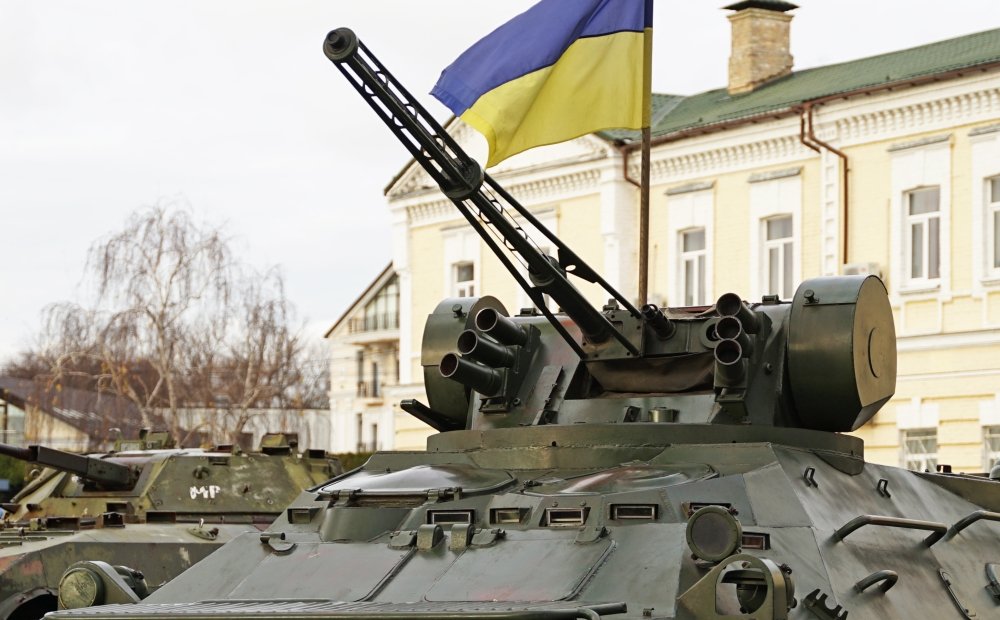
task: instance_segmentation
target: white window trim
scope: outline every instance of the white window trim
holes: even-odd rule
[[[791,236],[774,239],[767,239],[767,229],[768,223],[776,219],[791,218],[794,228],[794,217],[790,214],[782,215],[778,214],[760,221],[762,238],[761,265],[761,287],[766,286],[770,289],[770,285],[765,285],[770,279],[771,266],[769,262],[772,249],[779,249],[778,257],[779,265],[778,273],[781,285],[780,290],[767,290],[766,294],[773,294],[778,293],[782,299],[790,299],[794,294],[794,286],[796,281],[794,277],[792,282],[784,282],[785,266],[785,247],[790,245],[792,249],[793,273],[795,265],[795,239],[794,232]],[[784,295],[784,289],[789,286],[793,287],[789,295]]]
[[[1000,288],[1000,269],[993,269],[991,265],[991,232],[987,230],[989,198],[988,179],[1000,176],[1000,130],[970,136],[971,166],[971,182],[972,216],[974,224],[972,228],[973,270],[973,293],[980,296],[988,289]]]
[[[938,427],[940,416],[940,408],[938,404],[923,402],[919,397],[915,397],[907,404],[900,404],[896,406],[897,428],[902,430]]]
[[[801,174],[775,179],[755,182],[750,184],[750,267],[750,291],[754,299],[759,299],[762,295],[772,293],[765,289],[766,282],[765,271],[765,221],[776,216],[791,215],[793,227],[793,290],[802,280],[802,183]]]
[[[481,251],[480,240],[477,234],[466,227],[441,230],[444,253],[443,270],[443,289],[446,297],[453,297],[455,293],[455,265],[462,263],[471,263],[474,271],[473,287],[477,295],[481,290],[481,263],[480,259]]]
[[[707,232],[704,227],[695,227],[679,231],[675,240],[677,246],[678,260],[676,276],[678,282],[679,302],[686,306],[710,305],[711,301],[708,292],[706,273],[708,260],[707,239]],[[689,305],[686,296],[686,280],[687,264],[690,260],[693,264],[693,271],[696,283],[700,283],[705,292],[703,299],[697,299],[697,292],[693,295],[696,299]],[[687,251],[683,249],[685,235],[699,231],[702,232],[705,243],[701,249]],[[699,267],[699,257],[703,265]]]
[[[891,223],[890,227],[891,245],[889,290],[893,305],[900,303],[900,296],[931,293],[933,297],[941,301],[950,301],[951,289],[951,138],[932,143],[890,151],[891,177],[891,196],[890,201]],[[909,191],[932,186],[939,187],[939,236],[940,250],[939,278],[934,280],[910,278],[908,272],[909,260],[908,253],[909,243],[904,237],[909,233],[907,195]]]
[[[682,232],[700,228],[705,229],[705,295],[707,304],[713,303],[716,297],[714,293],[714,189],[706,189],[667,196],[667,228],[665,238],[668,281],[659,285],[667,284],[666,300],[667,306],[682,306],[684,301],[684,286],[680,245]],[[651,294],[651,300],[656,298]]]
[[[984,264],[984,280],[995,283],[1000,283],[1000,246],[995,236],[997,232],[996,220],[1000,217],[1000,195],[996,196],[996,200],[990,201],[993,197],[991,188],[992,181],[1000,179],[1000,174],[983,179],[982,183],[984,192],[984,212],[982,220],[986,234],[986,244],[983,258]]]

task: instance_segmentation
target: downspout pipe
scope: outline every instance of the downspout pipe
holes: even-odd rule
[[[633,147],[627,143],[616,146],[622,158],[622,176],[624,180],[636,187],[641,189],[641,183],[637,181],[629,176],[629,155]]]
[[[843,234],[842,255],[842,264],[848,263],[849,241],[849,162],[847,154],[815,136],[813,118],[814,102],[807,101],[800,108],[800,142],[804,145],[818,153],[823,149],[833,153],[841,159],[842,164],[841,168],[842,206]]]

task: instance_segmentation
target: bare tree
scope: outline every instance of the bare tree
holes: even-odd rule
[[[154,418],[166,417],[176,438],[184,441],[183,431],[220,435],[224,431],[235,443],[256,408],[303,407],[310,387],[305,387],[304,350],[300,334],[293,327],[294,309],[285,296],[283,278],[275,268],[259,274],[234,261],[221,229],[196,224],[187,210],[156,206],[133,213],[122,230],[94,244],[89,251],[84,288],[94,291],[90,307],[64,302],[47,307],[38,347],[20,357],[18,371],[81,387],[114,393],[130,399],[138,407],[144,426],[151,426]],[[188,417],[182,425],[181,408],[219,412],[214,416]]]
[[[203,329],[198,335],[209,337],[197,342],[191,377],[196,379],[191,391],[200,394],[203,400],[211,400],[214,407],[226,413],[226,425],[232,442],[236,442],[249,421],[254,409],[282,408],[299,404],[291,402],[296,386],[302,381],[301,360],[303,352],[300,335],[291,328],[294,312],[284,293],[284,284],[279,272],[273,269],[263,274],[250,271],[242,277],[233,300],[231,316],[222,334]]]

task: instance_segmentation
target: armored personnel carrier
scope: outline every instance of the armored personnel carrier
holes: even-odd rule
[[[803,282],[791,301],[769,296],[752,303],[724,293],[711,308],[633,307],[469,158],[348,29],[329,33],[323,50],[505,264],[537,306],[512,317],[495,298],[445,299],[427,319],[422,352],[427,402],[402,402],[403,408],[442,432],[429,438],[426,452],[377,453],[364,466],[300,495],[266,532],[244,534],[140,603],[55,612],[51,620],[97,620],[431,618],[503,619],[634,618],[801,620],[1000,617],[1000,484],[984,476],[909,471],[865,462],[863,441],[844,433],[863,426],[895,392],[896,356],[893,319],[885,288],[876,277],[817,278]],[[604,286],[612,300],[594,309],[569,281],[567,273]],[[543,255],[517,222],[529,221],[559,253],[557,259]],[[550,313],[544,295],[558,302],[562,312]],[[528,267],[525,279],[513,261]]]
[[[39,465],[26,487],[7,504],[0,528],[0,620],[31,620],[57,608],[57,588],[61,575],[77,561],[88,560],[111,566],[142,565],[142,572],[121,568],[114,572],[141,592],[147,592],[185,570],[228,541],[249,530],[261,531],[302,489],[328,479],[339,470],[323,451],[309,451],[300,457],[281,435],[265,437],[262,453],[169,448],[165,433],[143,433],[139,441],[121,442],[108,454],[79,455],[39,446],[21,448],[0,444],[1,453]]]

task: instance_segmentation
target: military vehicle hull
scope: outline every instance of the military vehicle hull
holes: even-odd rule
[[[0,525],[0,620],[32,620],[57,608],[59,582],[64,572],[79,561],[87,560],[138,568],[144,588],[155,589],[242,533],[264,529],[302,489],[329,479],[336,467],[321,451],[301,457],[286,446],[276,448],[272,454],[171,449],[133,450],[84,457],[35,447],[32,454],[53,465],[39,470],[15,499]],[[116,468],[123,472],[118,483],[106,475],[98,482],[86,474]],[[71,471],[55,469],[64,463],[76,468]]]
[[[73,564],[83,558],[128,566],[141,564],[147,583],[154,586],[164,583],[206,557],[228,541],[247,531],[249,524],[225,524],[206,526],[194,524],[124,524],[78,529],[78,525],[64,522],[59,527],[43,530],[32,530],[28,528],[8,528],[0,530],[0,617],[15,620],[41,617],[42,613],[56,609],[60,576]]]
[[[1000,561],[1000,524],[983,519],[959,531],[948,531],[971,513],[1000,510],[997,483],[977,477],[923,473],[864,463],[860,440],[816,431],[639,423],[448,432],[431,438],[426,453],[377,453],[363,468],[299,497],[265,534],[245,534],[139,604],[60,612],[51,618],[142,618],[299,616],[338,617],[364,613],[379,617],[456,615],[480,618],[516,612],[531,617],[589,617],[581,608],[622,618],[841,618],[846,610],[851,618],[962,617],[957,605],[988,618],[1000,613],[1000,601],[988,588],[987,565]],[[686,534],[693,513],[708,506],[722,507],[742,526],[737,545],[725,560],[710,562],[695,558]],[[847,535],[842,528],[863,515],[885,518],[887,526],[875,519]],[[862,592],[856,585],[874,574],[879,580]],[[749,599],[760,605],[741,616],[740,609]],[[756,594],[737,595],[737,586]]]

